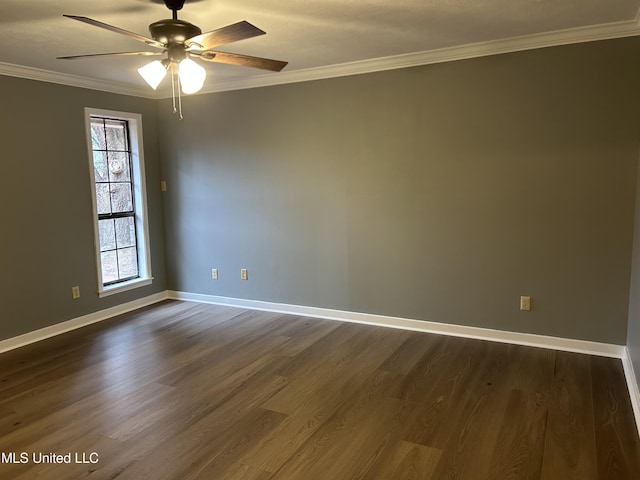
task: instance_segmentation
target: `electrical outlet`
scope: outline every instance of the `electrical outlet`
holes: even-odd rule
[[[80,296],[80,290],[79,286],[73,286],[72,289],[72,298],[74,299],[78,299]]]
[[[213,268],[211,272],[211,275],[213,280],[217,280],[218,278],[218,270],[217,268]]]
[[[167,190],[167,184],[165,180],[162,180],[160,183],[162,192],[166,192]]]
[[[241,280],[248,280],[248,273],[247,269],[241,269]]]
[[[529,296],[521,296],[520,299],[520,310],[523,311],[530,311],[531,309],[531,297]]]

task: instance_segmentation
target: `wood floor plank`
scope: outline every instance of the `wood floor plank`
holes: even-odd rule
[[[239,455],[262,435],[285,417],[286,415],[256,407],[267,397],[282,388],[282,382],[278,377],[265,375],[260,377],[254,377],[248,387],[240,386],[235,395],[240,395],[250,401],[235,402],[230,398],[225,401],[203,408],[198,415],[191,415],[187,421],[169,418],[152,432],[145,431],[129,439],[128,443],[133,448],[144,451],[145,455],[133,465],[125,470],[119,478],[126,479],[153,478],[153,473],[160,465],[162,473],[169,478],[186,478],[193,469],[197,471],[207,465],[220,459],[232,460],[231,455]],[[173,459],[190,458],[189,462],[177,462]]]
[[[266,372],[261,375],[255,375],[245,381],[232,381],[218,388],[197,392],[187,390],[176,392],[176,396],[166,403],[172,408],[162,408],[156,423],[127,439],[125,443],[144,455],[156,455],[163,456],[161,452],[168,449],[173,450],[173,442],[179,442],[185,432],[208,425],[222,433],[222,428],[227,428],[248,410],[258,410],[260,404],[286,385],[286,379]],[[192,441],[191,435],[185,435],[186,444]]]
[[[534,480],[540,479],[544,449],[544,441],[548,410],[547,406],[538,402],[534,395],[518,390],[512,390],[504,415],[498,436],[499,440],[493,453],[487,479],[511,479]]]
[[[442,457],[435,471],[435,478],[456,478],[462,480],[488,479],[490,471],[493,453],[500,444],[499,439],[500,428],[509,399],[509,372],[509,345],[483,342],[479,345],[482,359],[476,366],[476,373],[466,382],[466,390],[456,401],[456,406],[451,415],[451,423],[444,435],[448,438],[444,445]]]
[[[305,478],[311,480],[329,478],[352,478],[352,472],[359,467],[357,459],[364,443],[368,444],[384,429],[386,424],[393,416],[400,405],[400,401],[389,397],[389,374],[384,371],[368,377],[357,394],[344,400],[331,417],[301,445],[285,464],[274,473],[273,479]],[[364,448],[365,455],[370,452],[371,448]],[[349,445],[349,450],[343,447]]]
[[[276,471],[323,423],[343,400],[354,395],[371,374],[375,373],[377,365],[404,340],[405,334],[387,329],[368,329],[368,335],[359,335],[359,340],[340,344],[346,349],[341,353],[333,349],[334,361],[318,360],[313,371],[305,371],[299,382],[291,383],[262,406],[289,414],[272,436],[266,438],[242,461],[270,472]],[[268,447],[276,441],[280,446],[274,450]]]
[[[610,480],[636,480],[640,478],[640,443],[620,361],[585,355],[333,321],[212,305],[167,301],[0,355],[0,452],[98,452],[98,464],[26,464],[0,463],[0,479],[52,479],[285,480],[516,480]]]
[[[397,398],[408,401],[421,401],[432,392],[440,377],[446,374],[450,367],[451,354],[450,347],[452,339],[444,336],[434,336],[422,345],[421,349],[423,353],[421,357],[406,375],[399,374],[396,378],[400,379],[397,390],[394,395]]]
[[[401,392],[401,397],[408,401],[417,402],[422,406],[415,410],[415,420],[405,436],[405,440],[411,442],[442,449],[449,439],[451,432],[451,425],[463,412],[463,406],[469,386],[478,373],[477,368],[485,357],[481,343],[464,339],[446,339],[441,339],[442,345],[446,346],[447,355],[444,362],[436,368],[432,368],[430,375],[424,376],[424,366],[420,376],[410,374],[404,382]],[[424,359],[439,358],[443,356],[439,354],[433,357],[428,354]]]
[[[206,465],[196,472],[191,473],[185,480],[209,480],[214,479],[237,480],[268,480],[272,477],[271,473],[265,472],[250,466],[238,463],[222,462],[214,462]]]
[[[127,415],[140,409],[144,409],[147,404],[171,388],[162,385],[153,383],[138,386],[138,388],[128,385],[123,388],[115,388],[85,397],[80,397],[77,401],[59,409],[49,409],[45,403],[49,398],[35,399],[32,410],[41,407],[47,414],[34,416],[33,420],[29,415],[17,415],[9,420],[14,424],[4,430],[0,438],[0,452],[9,449],[23,449],[36,446],[46,449],[53,445],[69,438],[80,437],[85,433],[95,428],[97,423],[103,428],[105,424],[119,423],[125,419]]]
[[[409,374],[416,365],[424,356],[427,350],[429,350],[433,344],[437,342],[441,337],[434,335],[417,333],[410,336],[390,355],[380,367],[380,369],[394,373],[405,375]]]
[[[305,356],[305,362],[308,368],[298,371],[298,377],[262,407],[286,413],[292,413],[306,399],[315,395],[320,389],[324,389],[328,383],[350,371],[356,371],[365,376],[377,368],[391,352],[395,350],[404,339],[405,333],[383,328],[371,328],[353,337],[346,337],[340,345],[333,349],[331,357],[316,358]],[[280,374],[284,373],[281,369]]]
[[[592,394],[592,386],[590,366],[590,357],[567,352],[557,352],[553,394],[550,400],[543,462],[542,479],[547,480],[559,478],[587,480],[598,478]]]
[[[505,376],[507,380],[503,386],[506,390],[510,389],[509,399],[498,435],[499,440],[493,453],[487,479],[501,478],[535,480],[540,479],[544,451],[545,437],[556,355],[555,351],[521,346],[509,346],[509,366]]]
[[[402,442],[399,446],[398,450],[397,461],[391,462],[393,473],[388,477],[392,480],[428,480],[433,478],[434,472],[442,453],[441,450],[431,448],[416,444],[412,444],[408,442]]]
[[[345,400],[357,398],[358,392],[363,392],[363,387],[371,378],[373,371],[365,372],[360,370],[353,373],[344,370],[334,377],[329,377],[326,383],[314,390],[314,394],[307,395],[303,398],[292,397],[290,402],[295,402],[296,406],[291,408],[287,418],[270,436],[265,437],[261,443],[241,461],[270,472],[275,472],[291,457],[295,455],[298,449],[328,421],[332,418],[338,408],[344,404]],[[287,390],[283,389],[281,393]]]
[[[359,334],[360,330],[357,325],[341,323],[338,328],[332,330],[311,345],[291,357],[276,373],[284,377],[297,378],[302,378],[309,375],[309,372],[317,368],[318,364],[329,362],[336,364],[347,361],[353,353],[348,344],[351,338],[355,337]],[[330,355],[326,354],[329,350],[333,353]]]
[[[592,382],[599,387],[593,391],[593,405],[595,424],[595,438],[599,478],[632,479],[640,478],[640,442],[637,433],[633,427],[633,412],[628,392],[620,386],[624,384],[624,377],[621,366],[621,361],[617,359],[598,357],[590,357]]]

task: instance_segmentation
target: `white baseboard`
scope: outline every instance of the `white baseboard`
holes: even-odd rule
[[[164,291],[149,296],[82,316],[37,330],[4,340],[0,341],[0,353],[15,349],[48,338],[79,328],[111,318],[118,315],[168,299],[168,293]]]
[[[622,358],[623,367],[626,379],[630,397],[635,417],[639,435],[640,435],[640,391],[638,387],[636,372],[635,373],[633,363],[627,348],[625,346],[624,354]]]
[[[142,298],[8,339],[0,341],[0,353],[14,349],[88,325],[95,323],[168,299],[205,303],[312,317],[378,326],[507,343],[617,358],[621,359],[639,434],[640,436],[640,393],[633,365],[627,348],[624,346],[580,340],[465,326],[379,315],[261,301],[175,291],[164,291]]]
[[[539,335],[449,324],[427,321],[314,307],[303,306],[225,297],[174,291],[168,291],[168,297],[171,299],[238,307],[250,309],[298,315],[409,330],[453,336],[478,339],[588,354],[617,358],[623,358],[625,346],[588,341]]]
[[[312,317],[417,331],[521,345],[609,357],[621,359],[638,431],[640,436],[640,394],[632,363],[626,346],[557,337],[464,326],[378,315],[286,304],[173,291],[168,291],[168,298],[178,300],[213,304]]]
[[[380,315],[313,307],[209,295],[175,291],[164,291],[142,298],[14,337],[0,341],[0,353],[57,335],[168,299],[206,303],[319,318],[424,332],[522,345],[603,356],[623,359],[628,358],[625,346],[588,341],[466,326]],[[625,365],[625,373],[633,368],[629,359]]]

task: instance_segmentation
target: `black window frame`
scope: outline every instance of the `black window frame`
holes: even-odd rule
[[[125,119],[91,114],[90,119],[91,127],[96,123],[101,123],[105,148],[94,148],[93,136],[91,139],[91,149],[92,155],[96,152],[104,152],[107,159],[109,152],[126,154],[127,167],[129,172],[129,181],[111,182],[107,164],[107,181],[98,181],[94,173],[94,188],[101,184],[107,184],[110,188],[112,184],[128,184],[130,191],[131,205],[131,209],[123,212],[113,212],[112,198],[109,194],[110,209],[111,213],[100,213],[96,205],[96,215],[98,223],[102,220],[114,220],[114,229],[115,227],[115,220],[119,218],[133,218],[134,238],[135,244],[120,248],[118,246],[117,234],[115,237],[115,248],[103,250],[100,246],[100,258],[104,252],[116,251],[116,259],[117,279],[108,282],[104,282],[104,264],[100,262],[101,271],[99,272],[102,279],[102,286],[105,287],[130,281],[141,277],[140,272],[139,243],[136,218],[136,203],[134,192],[135,185],[133,176],[132,153],[130,134],[130,127],[129,120]],[[125,150],[110,149],[107,140],[107,122],[116,122],[123,125],[125,140]],[[118,251],[126,248],[135,248],[136,274],[123,277],[120,274]],[[100,245],[100,238],[97,243]]]

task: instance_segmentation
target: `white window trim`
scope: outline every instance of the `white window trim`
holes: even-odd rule
[[[146,195],[146,182],[142,130],[142,118],[141,114],[114,111],[85,107],[85,123],[89,165],[94,233],[94,237],[96,257],[98,294],[100,298],[152,284],[153,279],[151,267],[147,206]],[[134,279],[112,285],[104,286],[102,280],[102,275],[98,221],[97,204],[95,188],[93,157],[93,150],[91,140],[91,116],[106,117],[129,121],[129,134],[132,157],[132,167],[134,190],[135,218],[137,235],[138,261],[139,277]]]

